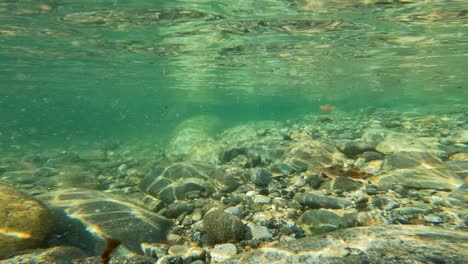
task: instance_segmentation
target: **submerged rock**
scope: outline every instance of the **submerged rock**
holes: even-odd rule
[[[79,259],[86,258],[87,254],[79,248],[66,246],[59,246],[55,247],[46,249],[37,249],[31,252],[29,252],[1,261],[0,262],[2,264],[12,264],[25,263],[32,264],[55,263],[72,263],[74,260]]]
[[[209,242],[215,243],[222,243],[230,241],[238,241],[243,239],[245,230],[242,221],[236,216],[230,213],[219,210],[214,211],[210,212],[204,217],[203,222],[203,226],[208,238]]]
[[[217,172],[213,166],[208,164],[199,162],[186,162],[182,163],[175,163],[165,168],[159,167],[154,170],[142,179],[140,183],[140,188],[144,191],[159,198],[167,204],[170,204],[177,200],[183,200],[196,197],[209,195],[213,193],[217,190],[215,179],[215,175]]]
[[[33,248],[39,247],[48,234],[51,228],[53,222],[50,212],[39,202],[30,198],[13,187],[5,184],[0,184],[0,259],[5,258],[18,251]]]
[[[443,191],[450,191],[455,189],[464,182],[456,175],[445,169],[431,168],[419,168],[417,169],[404,169],[394,170],[379,176],[374,179],[373,183],[384,190],[393,189],[398,186],[401,186],[407,189],[414,189],[418,190],[423,189],[431,189]]]
[[[323,209],[313,210],[308,211],[301,215],[298,221],[302,228],[312,234],[319,234],[334,231],[339,229],[346,228],[352,226],[352,221],[346,219],[341,217],[334,213]]]
[[[169,157],[176,159],[194,161],[202,161],[207,163],[216,164],[222,151],[222,147],[213,137],[221,125],[221,121],[217,118],[213,116],[207,116],[204,115],[200,116],[196,116],[185,120],[179,124],[176,128],[172,138],[169,143],[166,149]]]
[[[307,206],[314,209],[324,208],[337,209],[341,209],[352,204],[348,201],[343,199],[326,196],[319,194],[308,192],[309,193],[300,194],[296,195],[295,199],[303,206]]]
[[[260,167],[256,167],[252,172],[251,176],[251,180],[256,186],[263,187],[268,186],[272,179],[272,175],[271,174],[267,169]]]
[[[72,245],[80,248],[90,255],[97,255],[102,253],[106,246],[106,238],[118,239],[122,243],[114,254],[122,256],[129,256],[135,253],[142,254],[141,243],[153,243],[163,241],[172,224],[168,219],[134,204],[107,193],[93,190],[75,189],[68,189],[41,195],[41,198],[52,211],[56,223],[53,228],[53,234],[47,241],[48,246],[61,245]]]
[[[303,263],[307,264],[318,263],[341,263],[350,264],[373,263],[411,263],[415,262],[426,263],[463,263],[468,257],[466,246],[468,242],[468,232],[459,230],[449,230],[437,227],[405,225],[391,226],[377,227],[362,227],[350,228],[300,239],[290,242],[283,242],[274,247],[264,247],[239,254],[223,263],[230,264],[290,263]]]
[[[284,156],[284,162],[290,164],[297,171],[304,171],[308,169],[315,170],[333,165],[346,158],[344,154],[336,150],[333,146],[323,143],[319,141],[311,140],[306,140],[308,141],[297,142],[292,146],[288,149]]]

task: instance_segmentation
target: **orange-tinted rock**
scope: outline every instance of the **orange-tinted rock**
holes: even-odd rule
[[[41,203],[30,198],[24,194],[18,191],[13,187],[8,185],[0,184],[0,260],[18,251],[26,249],[39,247],[41,243],[49,232],[52,224],[49,211]]]

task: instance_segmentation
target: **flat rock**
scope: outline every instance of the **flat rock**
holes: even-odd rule
[[[233,244],[227,243],[229,244],[225,244],[217,245],[211,250],[210,255],[212,259],[215,263],[220,263],[224,262],[237,254],[237,249],[235,245]]]
[[[379,227],[359,227],[340,230],[321,235],[308,237],[290,242],[281,243],[274,247],[264,247],[242,253],[224,262],[228,264],[293,263],[301,263],[310,264],[314,263],[335,264],[388,263],[392,264],[403,263],[464,263],[468,256],[467,244],[468,240],[468,232],[459,230],[455,231],[437,227],[408,225],[394,226],[390,225]]]
[[[5,184],[0,184],[0,259],[7,257],[18,251],[32,248],[39,247],[50,231],[52,224],[52,218],[48,209],[39,202],[29,197],[17,190],[13,187]]]
[[[310,210],[301,215],[298,221],[302,228],[308,232],[312,234],[320,234],[333,231],[340,229],[345,228],[352,226],[352,221],[348,220],[343,217],[341,217],[334,213],[323,209],[317,210]]]
[[[55,263],[72,263],[74,260],[79,259],[86,258],[87,254],[79,248],[66,246],[60,246],[51,248],[43,249],[37,249],[31,252],[13,257],[5,260],[0,261],[0,264],[12,264],[25,263],[32,264]]]
[[[351,202],[350,202],[346,200],[329,196],[325,196],[323,195],[310,192],[302,194],[300,194],[296,195],[295,199],[303,206],[307,206],[313,209],[327,208],[334,209],[340,209],[351,205]]]
[[[335,178],[331,184],[332,189],[334,190],[338,190],[347,191],[345,192],[353,191],[360,188],[363,184],[361,182],[353,180],[349,178],[341,176],[339,176]]]
[[[105,238],[117,239],[122,243],[114,254],[118,256],[129,256],[135,253],[142,254],[141,243],[155,243],[164,240],[171,226],[171,222],[165,218],[130,202],[104,192],[94,190],[74,189],[68,189],[39,196],[51,210],[56,221],[52,234],[47,241],[48,246],[63,245],[72,245],[80,248],[90,255],[100,255],[106,246]]]
[[[232,240],[237,241],[241,240],[244,236],[244,226],[240,219],[236,216],[230,213],[225,212],[220,210],[215,210],[206,214],[203,220],[203,226],[208,238],[210,242],[215,243],[222,243],[227,242]]]
[[[220,120],[214,116],[202,115],[190,118],[183,121],[175,128],[175,131],[166,149],[168,155],[173,158],[177,159],[193,161],[202,161],[213,164],[216,164],[222,151],[222,145],[217,142],[212,138],[213,134],[217,131],[220,125]]]
[[[147,193],[159,198],[167,204],[170,204],[177,200],[185,200],[189,198],[199,197],[201,195],[209,195],[213,193],[217,190],[215,179],[216,169],[210,164],[198,162],[185,162],[181,163],[176,163],[164,168],[160,167],[156,168],[142,179],[140,183],[140,188]]]
[[[319,141],[313,140],[305,140],[307,141],[296,142],[287,150],[284,156],[284,162],[290,164],[297,171],[304,171],[308,169],[312,170],[316,170],[321,168],[330,166],[346,159],[346,156],[342,153],[336,150],[336,148],[332,146]]]
[[[431,168],[423,168],[421,167],[416,169],[401,169],[388,172],[373,179],[374,184],[386,190],[393,189],[398,185],[405,187],[407,189],[431,189],[443,191],[449,191],[454,190],[464,182],[461,179],[450,171],[445,169]]]

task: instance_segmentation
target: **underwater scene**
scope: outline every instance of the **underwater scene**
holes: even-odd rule
[[[294,263],[468,263],[468,0],[143,0],[104,0],[86,1],[64,0],[0,0],[0,264],[33,263],[225,264]]]

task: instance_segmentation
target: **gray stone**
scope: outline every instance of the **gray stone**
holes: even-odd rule
[[[339,176],[333,180],[332,185],[331,185],[333,190],[341,190],[346,192],[353,191],[358,189],[363,185],[361,182],[352,180],[352,179],[346,177],[340,176]]]
[[[60,172],[56,169],[48,167],[43,167],[36,169],[33,174],[36,177],[48,177],[53,176],[59,173]]]
[[[434,155],[430,153],[420,152],[413,152],[401,151],[401,152],[390,154],[385,160],[384,165],[384,169],[388,171],[396,169],[409,168],[415,168],[420,166],[423,164],[427,164],[438,167],[444,166],[443,162],[439,158]]]
[[[184,200],[201,196],[209,195],[215,192],[217,183],[214,178],[217,171],[209,164],[198,162],[186,162],[182,163],[175,163],[165,168],[161,167],[157,167],[140,181],[140,188],[146,192],[157,197],[165,202],[166,204],[170,204],[177,200]]]
[[[176,258],[181,258],[183,261],[183,263],[191,263],[192,261],[202,259],[205,254],[205,250],[199,247],[191,247],[184,245],[173,245],[175,246],[171,246],[168,250],[168,253],[172,256]]]
[[[8,171],[2,174],[2,181],[13,184],[28,184],[37,183],[38,178],[33,176],[33,172],[29,171]]]
[[[438,224],[442,222],[442,218],[440,216],[432,215],[426,215],[428,216],[424,216],[424,220],[426,220],[426,221],[431,223]]]
[[[313,173],[315,174],[310,174],[305,176],[305,180],[307,184],[309,184],[310,187],[314,189],[318,189],[325,180],[325,179],[322,175],[318,173]]]
[[[173,219],[177,218],[180,215],[186,213],[191,213],[193,210],[193,206],[187,202],[181,201],[168,205],[164,214],[167,217]]]
[[[451,193],[448,196],[450,200],[450,203],[466,207],[468,203],[468,184],[465,183],[460,186]]]
[[[56,263],[72,263],[75,259],[79,259],[87,257],[87,255],[85,252],[78,248],[66,246],[59,246],[51,248],[43,249],[37,249],[32,251],[27,251],[27,253],[18,255],[14,257],[0,261],[1,264],[13,264],[24,263],[33,264]]]
[[[242,211],[238,208],[236,207],[229,207],[224,210],[224,211],[235,215],[239,217],[243,216],[242,215]]]
[[[339,216],[332,212],[322,209],[317,210],[310,210],[301,215],[298,221],[301,227],[305,230],[312,234],[319,234],[334,231],[339,229],[346,228],[352,226],[352,221],[347,220],[344,218]]]
[[[252,236],[253,239],[262,240],[270,240],[273,238],[272,234],[268,229],[267,227],[263,226],[252,226],[250,229]]]
[[[244,236],[244,226],[240,219],[236,216],[230,213],[224,212],[220,210],[215,210],[211,212],[204,216],[203,223],[204,229],[207,235],[208,240],[213,243],[222,243],[230,241],[237,241],[241,240]]]
[[[363,153],[358,155],[357,157],[360,158],[362,158],[366,161],[364,162],[368,162],[376,160],[382,160],[384,159],[384,155],[381,153],[373,151],[367,151]]]
[[[114,256],[115,252],[110,256],[109,260],[109,264],[123,264],[121,263],[130,264],[152,264],[156,263],[157,260],[154,258],[137,255],[123,257],[121,256]],[[74,261],[70,262],[70,264],[102,264],[103,262],[101,256],[92,256],[94,257],[80,258],[74,260]],[[163,264],[170,264],[175,262],[170,262],[166,263],[162,262],[158,262],[158,263]]]
[[[248,177],[248,173],[247,173],[243,170],[239,169],[235,169],[222,173],[217,173],[215,177],[219,185],[219,191],[224,193],[228,193],[233,191],[238,188],[241,184],[243,184]]]
[[[63,189],[72,188],[95,189],[99,189],[100,185],[95,174],[85,171],[74,171],[70,172],[64,172],[57,175],[52,178],[55,180],[56,185],[57,185]],[[116,182],[113,184],[117,184]]]
[[[338,149],[342,152],[348,156],[352,158],[356,157],[357,155],[365,152],[374,150],[374,147],[373,147],[369,144],[363,141],[350,141],[338,145]]]
[[[111,194],[94,190],[76,189],[68,189],[41,195],[40,197],[51,210],[55,219],[55,223],[52,234],[47,242],[47,246],[66,245],[72,245],[80,248],[90,255],[100,255],[106,246],[106,238],[112,238],[121,241],[120,249],[113,254],[127,256],[134,254],[141,254],[141,244],[146,243],[155,243],[166,239],[166,235],[172,225],[171,221],[157,214]]]
[[[251,181],[256,185],[260,187],[263,187],[268,186],[272,179],[272,176],[268,170],[264,168],[260,167],[256,167],[252,172],[251,177]]]
[[[254,199],[254,203],[257,204],[269,204],[271,202],[271,198],[268,197],[263,195],[255,195]]]
[[[386,263],[394,264],[401,263],[464,263],[468,256],[466,245],[468,241],[468,232],[460,230],[453,230],[428,226],[409,225],[390,226],[363,227],[348,228],[320,235],[312,236],[289,242],[283,242],[274,247],[260,248],[242,253],[223,263],[230,264],[290,263],[302,263],[306,264],[325,263],[337,264]]]
[[[303,206],[307,206],[313,209],[325,208],[336,209],[340,209],[351,205],[352,204],[348,201],[343,199],[326,196],[309,192],[308,193],[300,194],[296,195],[295,199]]]
[[[462,184],[462,180],[446,169],[440,168],[420,168],[416,169],[402,169],[391,171],[385,174],[379,175],[376,179],[375,185],[379,186],[379,188],[385,190],[394,189],[398,186],[402,186],[407,189],[414,189],[418,190],[425,189],[431,189],[443,191],[448,191],[455,190],[458,186]]]
[[[325,143],[319,141],[313,140],[305,140],[296,142],[289,148],[287,150],[284,156],[284,162],[290,164],[297,171],[304,171],[308,169],[317,170],[321,168],[330,166],[346,159],[346,157],[342,152],[337,151],[335,147]]]
[[[230,243],[226,244],[216,245],[210,252],[211,259],[216,263],[222,263],[231,258],[237,254],[237,249],[235,245]]]
[[[39,247],[49,233],[53,222],[51,214],[41,203],[31,198],[17,190],[13,187],[5,184],[0,184],[0,259],[7,257],[15,252],[31,248]]]
[[[285,163],[275,163],[271,165],[272,170],[277,171],[277,172],[282,174],[283,175],[290,175],[293,171],[293,169],[289,164]]]

